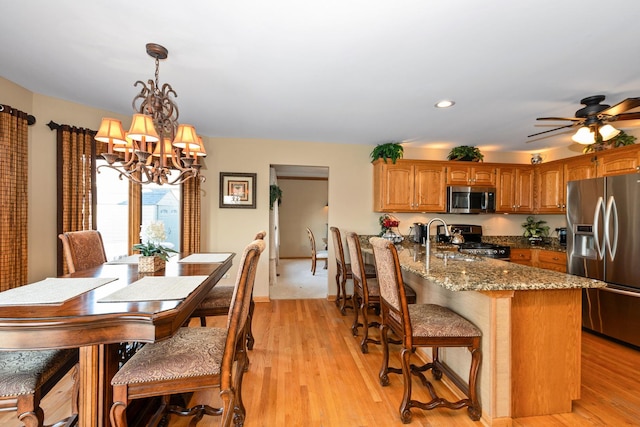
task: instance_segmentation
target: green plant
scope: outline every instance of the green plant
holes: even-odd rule
[[[448,156],[448,160],[473,161],[483,161],[484,155],[480,152],[479,148],[472,146],[459,146],[453,148],[450,152]]]
[[[603,141],[601,135],[598,133],[596,133],[596,143],[588,145],[583,149],[583,153],[587,153],[599,151],[603,149],[610,148],[615,148],[623,146],[631,145],[635,144],[637,137],[627,134],[625,131],[621,130],[619,134],[612,138],[606,141]]]
[[[164,260],[164,261],[168,261],[169,253],[177,253],[177,251],[163,246],[157,243],[153,242],[143,243],[135,244],[133,247],[134,250],[138,250],[142,256],[156,256]]]
[[[140,243],[133,245],[133,250],[139,251],[142,256],[156,256],[166,261],[169,259],[169,253],[178,253],[174,250],[160,244],[166,240],[165,228],[163,221],[153,221],[148,223],[141,234],[141,238],[147,242],[145,243]]]
[[[545,225],[547,221],[541,220],[537,220],[537,222],[533,216],[528,216],[522,226],[524,230],[523,236],[530,238],[538,238],[547,237],[549,234],[549,226]]]
[[[380,144],[375,147],[370,154],[372,162],[379,158],[383,158],[385,163],[387,162],[387,159],[391,159],[393,164],[395,164],[397,159],[403,158],[403,147],[400,143],[396,142],[390,142],[388,143]]]
[[[278,202],[278,207],[281,203],[282,195],[282,190],[276,185],[270,185],[270,210],[273,210],[274,204],[277,199]]]

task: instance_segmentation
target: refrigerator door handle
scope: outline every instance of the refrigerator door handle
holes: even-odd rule
[[[595,248],[599,259],[604,259],[605,253],[605,244],[604,240],[600,245],[600,238],[598,225],[601,212],[605,210],[604,201],[603,197],[599,197],[596,203],[593,222],[593,233]],[[605,220],[606,218],[606,211],[605,213]],[[606,226],[605,228],[605,234],[606,232]]]
[[[616,255],[618,243],[618,217],[617,206],[615,202],[615,198],[612,196],[608,199],[604,220],[605,226],[605,239],[607,247],[609,251],[610,260],[614,261]],[[610,230],[612,221],[613,219],[613,236],[610,235]]]

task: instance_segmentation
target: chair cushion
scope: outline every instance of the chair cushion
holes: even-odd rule
[[[0,397],[14,396],[32,394],[34,393],[68,362],[73,358],[78,359],[78,353],[77,349],[61,350],[23,351],[0,351]]]
[[[316,251],[316,258],[321,258],[323,259],[328,258],[328,251],[326,250],[320,250]]]
[[[472,337],[481,336],[481,331],[473,324],[453,311],[443,306],[432,304],[412,304],[408,306],[413,333],[413,336],[420,337]]]
[[[225,308],[228,310],[231,304],[232,299],[235,286],[220,286],[216,285],[207,295],[200,304],[198,308],[200,309],[212,309]]]
[[[114,376],[111,382],[113,386],[118,385],[140,383],[205,376],[219,375],[228,330],[224,328],[193,328],[183,327],[172,337],[166,340],[146,345],[129,360],[123,366]]]

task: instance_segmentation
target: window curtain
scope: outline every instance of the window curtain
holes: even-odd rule
[[[200,251],[201,217],[201,184],[199,179],[192,178],[186,181],[182,185],[182,228],[181,245],[180,252],[187,254],[196,253]]]
[[[95,131],[68,125],[57,125],[57,229],[58,233],[93,229],[97,229],[96,210],[96,152],[106,151],[102,144],[94,141]],[[67,274],[67,267],[63,260],[62,246],[59,241],[58,248],[58,274]]]
[[[13,109],[0,103],[0,253],[0,291],[6,290],[24,285],[27,281],[28,253],[28,233],[27,229],[28,209],[28,132],[27,113]]]

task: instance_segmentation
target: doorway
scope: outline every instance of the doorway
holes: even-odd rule
[[[275,202],[270,214],[270,297],[280,299],[326,298],[328,294],[328,272],[323,261],[318,262],[315,276],[311,272],[311,250],[306,231],[307,226],[314,233],[317,250],[325,249],[328,244],[328,190],[329,168],[321,166],[271,165],[270,184],[278,186],[282,193],[279,204]]]

